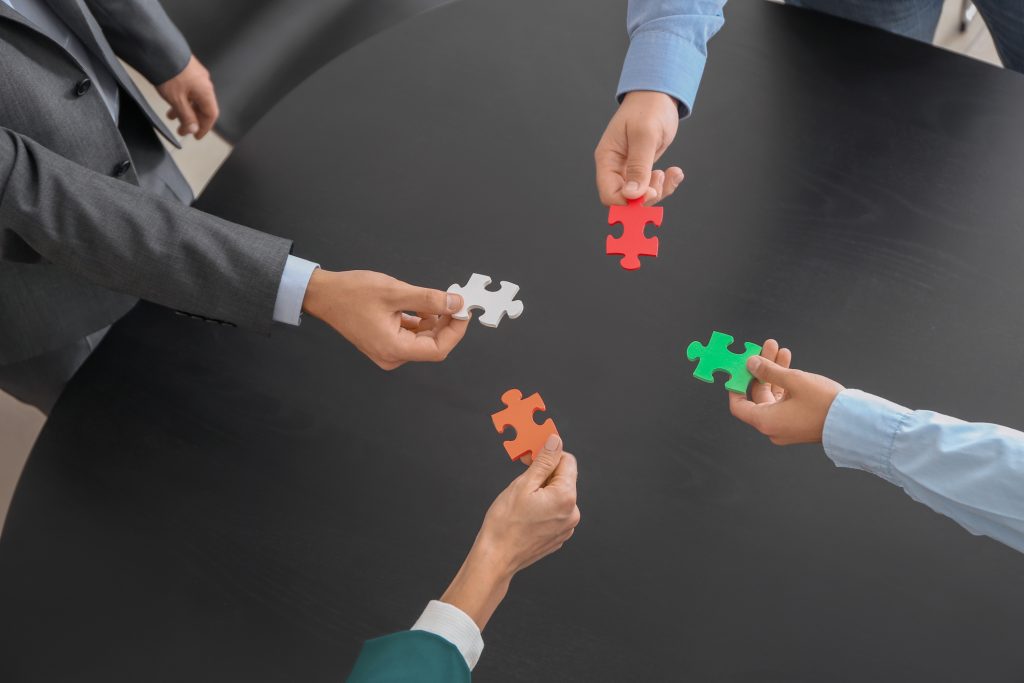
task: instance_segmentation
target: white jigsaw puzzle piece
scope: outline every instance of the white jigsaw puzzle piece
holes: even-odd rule
[[[517,284],[501,280],[499,291],[488,290],[487,286],[491,284],[492,278],[474,272],[464,287],[457,284],[451,285],[447,291],[461,295],[464,301],[463,308],[452,316],[454,319],[463,320],[469,319],[471,310],[485,310],[484,314],[479,317],[481,324],[495,329],[506,314],[511,319],[516,319],[524,312],[524,306],[522,302],[514,299],[520,288]]]

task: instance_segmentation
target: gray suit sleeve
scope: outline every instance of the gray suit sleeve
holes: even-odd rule
[[[10,130],[0,127],[0,231],[12,231],[44,258],[103,287],[208,318],[222,320],[265,333],[270,331],[277,291],[292,242],[239,225],[147,193],[136,186],[89,170]]]
[[[86,4],[93,13],[116,54],[140,72],[154,85],[159,85],[180,73],[188,63],[191,53],[188,43],[157,0],[86,0]]]

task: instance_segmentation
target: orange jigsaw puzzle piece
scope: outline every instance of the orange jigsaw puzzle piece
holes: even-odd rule
[[[503,433],[509,426],[516,430],[516,439],[504,441],[504,447],[513,461],[527,455],[533,456],[541,451],[546,440],[549,435],[558,433],[554,423],[550,418],[540,424],[535,423],[534,416],[535,412],[547,410],[539,393],[535,393],[525,399],[519,389],[511,389],[502,394],[501,401],[508,407],[492,415],[493,424],[498,432]]]

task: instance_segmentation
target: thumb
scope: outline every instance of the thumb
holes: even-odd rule
[[[560,437],[556,434],[550,434],[547,439],[540,453],[533,455],[533,460],[525,475],[530,481],[532,488],[542,488],[558,465],[562,458],[562,443]]]
[[[628,149],[625,170],[625,183],[622,192],[626,198],[633,199],[644,196],[650,183],[652,170],[657,154],[657,143],[656,136],[651,131],[640,131],[628,136]]]
[[[763,357],[754,355],[747,359],[746,366],[753,376],[763,383],[768,383],[779,386],[785,389],[792,389],[792,380],[798,371],[778,365],[778,364]]]
[[[439,290],[408,285],[404,285],[395,297],[395,304],[402,310],[413,311],[422,314],[433,314],[440,315],[456,313],[463,307],[463,300],[460,295]]]

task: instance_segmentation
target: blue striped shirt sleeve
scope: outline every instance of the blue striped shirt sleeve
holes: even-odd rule
[[[680,103],[680,117],[688,116],[692,109],[707,58],[707,43],[724,24],[723,8],[726,0],[629,0],[627,14],[627,26],[630,42],[617,90],[619,102],[628,92],[640,90],[658,91],[670,95]]]

